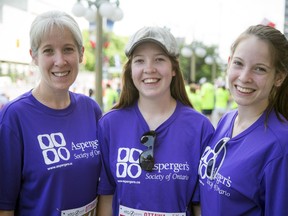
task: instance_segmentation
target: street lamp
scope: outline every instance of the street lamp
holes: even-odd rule
[[[191,56],[190,69],[190,78],[192,82],[195,82],[196,80],[196,61],[197,57],[203,58],[206,54],[206,50],[204,48],[200,47],[196,47],[194,50],[189,47],[184,47],[181,49],[181,53],[183,57],[190,58]]]
[[[103,29],[102,25],[103,21],[103,17],[113,21],[120,21],[123,17],[123,11],[119,7],[119,0],[112,2],[108,0],[77,0],[72,9],[72,13],[77,17],[81,17],[83,16],[90,22],[96,22],[96,43],[95,56],[96,60],[95,75],[95,96],[96,100],[101,108],[103,108],[102,91],[102,55],[103,43],[102,39]],[[88,8],[83,5],[82,2],[87,2]]]
[[[214,82],[216,77],[216,65],[214,57],[210,56],[209,54],[204,60],[206,64],[211,65],[212,65],[212,68],[211,81]]]
[[[217,67],[217,65],[222,65],[221,59],[219,57],[215,57],[215,56],[208,55],[204,60],[206,64],[211,65],[212,65],[212,72],[211,79],[213,83],[216,79]]]

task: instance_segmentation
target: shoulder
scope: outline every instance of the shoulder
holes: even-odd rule
[[[132,118],[136,115],[132,114],[135,113],[134,109],[131,107],[126,107],[128,108],[112,109],[105,113],[104,114],[100,120],[100,121],[104,122],[111,121],[111,122],[115,121],[119,122],[124,121],[126,121]]]
[[[101,110],[99,104],[94,100],[86,95],[78,93],[70,92],[70,96],[74,98],[75,102],[78,106],[91,106],[98,110]]]
[[[267,125],[267,129],[270,130],[273,135],[271,136],[274,136],[276,141],[279,143],[281,151],[283,151],[287,153],[288,155],[288,122],[287,120],[281,121],[278,119],[275,113],[276,112],[272,112],[269,117]]]
[[[178,120],[190,122],[191,124],[199,126],[204,125],[210,127],[210,126],[213,127],[212,123],[210,121],[206,116],[192,108],[188,106],[184,105],[180,102],[178,101],[177,103],[177,107],[175,111]]]
[[[233,120],[236,116],[238,112],[238,111],[237,109],[233,109],[233,110],[226,112],[222,117],[219,122],[219,124],[222,120],[222,122],[226,122],[228,121],[232,122]]]
[[[31,91],[29,91],[25,93],[10,101],[4,106],[0,113],[1,122],[3,118],[11,116],[15,116],[15,114],[21,113],[25,112],[25,109],[28,109],[30,104],[32,103],[31,96],[32,98],[32,94]]]
[[[96,103],[96,101],[86,95],[85,95],[81,93],[69,92],[70,94],[70,96],[74,97],[77,102],[80,101],[88,101],[86,102],[94,101],[92,102]]]
[[[185,105],[179,101],[177,101],[177,106],[175,112],[181,115],[189,115],[189,116],[191,115],[196,117],[203,118],[203,117],[206,118],[203,114],[197,111],[193,108],[189,106]]]
[[[266,153],[265,155],[265,159],[267,163],[265,170],[270,170],[270,172],[275,172],[276,169],[279,175],[287,174],[288,156],[288,125],[287,121],[283,122],[273,117],[273,121],[270,115],[267,126],[264,132],[259,132],[255,138],[255,142],[261,143],[262,151]]]
[[[216,126],[216,132],[230,131],[233,127],[234,122],[237,115],[238,111],[239,110],[235,109],[227,112],[221,117]]]

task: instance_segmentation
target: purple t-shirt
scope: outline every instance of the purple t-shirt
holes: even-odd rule
[[[214,129],[212,125],[206,117],[187,106],[178,102],[175,110],[169,119],[168,119],[156,129],[156,140],[154,148],[154,154],[155,164],[152,172],[143,171],[139,164],[139,155],[148,148],[140,142],[141,136],[150,129],[140,112],[137,104],[125,109],[114,110],[104,115],[100,122],[100,145],[102,152],[104,167],[99,186],[99,194],[111,194],[115,193],[113,200],[113,215],[118,215],[124,212],[132,211],[137,215],[144,215],[150,213],[155,215],[160,212],[171,213],[181,213],[191,215],[190,206],[191,202],[199,202],[199,194],[197,170],[202,151],[212,136]]]
[[[38,102],[33,96],[30,91],[24,94],[6,106],[0,114],[0,210],[11,210],[15,209],[16,215],[37,215],[58,216],[62,214],[74,213],[77,209],[80,212],[87,207],[86,211],[95,211],[98,181],[101,167],[100,152],[97,134],[98,126],[98,121],[102,115],[99,107],[93,100],[86,96],[80,94],[70,93],[71,103],[67,108],[60,110],[51,109]]]
[[[257,216],[288,215],[288,128],[287,121],[281,123],[277,118],[274,112],[270,114],[267,125],[265,127],[265,112],[259,119],[243,132],[232,138],[231,137],[234,122],[238,112],[235,110],[225,115],[219,123],[210,144],[205,150],[203,154],[199,165],[201,206],[203,216],[229,216],[234,215]],[[224,137],[228,138],[226,144],[221,141]],[[212,160],[216,161],[212,167]],[[218,144],[215,148],[216,142]]]

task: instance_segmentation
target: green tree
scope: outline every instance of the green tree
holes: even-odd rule
[[[82,32],[83,37],[83,41],[85,50],[84,55],[84,66],[85,70],[90,71],[94,71],[95,69],[95,60],[96,62],[95,55],[95,49],[92,45],[92,41],[90,39],[90,35],[89,31],[86,30]]]
[[[105,32],[103,35],[103,61],[108,60],[109,62],[109,66],[114,67],[115,65],[115,55],[119,56],[121,67],[126,60],[126,57],[124,51],[128,38],[115,35],[113,32]],[[84,64],[85,70],[90,71],[94,71],[95,69],[95,61],[96,63],[95,54],[95,48],[97,45],[93,39],[95,38],[95,33],[93,32],[89,32],[88,30],[84,30],[82,34],[83,34],[83,41],[85,49],[84,56]]]
[[[222,70],[223,66],[221,64],[217,59],[219,59],[218,46],[214,45],[208,46],[199,41],[195,41],[188,45],[182,44],[180,46],[180,51],[184,46],[190,48],[194,50],[198,47],[199,47],[203,48],[206,52],[205,56],[203,57],[199,57],[199,55],[196,59],[196,80],[194,81],[198,82],[202,77],[206,77],[208,80],[212,81],[212,67],[211,63],[210,65],[205,62],[205,58],[208,56],[214,57],[213,58],[215,62],[216,77],[220,76],[222,74]],[[191,66],[191,58],[187,58],[183,56],[180,53],[180,63],[181,69],[183,73],[184,79],[185,79],[189,82],[191,82],[190,76]]]
[[[113,32],[108,32],[110,33],[105,33],[106,37],[106,42],[110,44],[104,49],[104,54],[109,60],[109,65],[113,67],[114,66],[116,66],[115,61],[115,57],[116,55],[119,56],[121,64],[122,64],[126,61],[126,57],[124,51],[125,51],[125,47],[128,40],[128,38],[115,35]]]

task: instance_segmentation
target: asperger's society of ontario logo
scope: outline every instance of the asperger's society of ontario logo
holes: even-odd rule
[[[37,137],[40,147],[42,150],[42,154],[46,165],[49,165],[54,164],[60,161],[61,160],[66,161],[70,159],[70,153],[66,147],[66,142],[62,133],[58,132],[60,133],[55,133],[38,135],[38,137]]]
[[[138,160],[140,155],[142,151],[138,149],[132,148],[133,149],[127,148],[120,148],[118,149],[117,166],[117,171],[116,176],[119,178],[125,178],[128,176],[131,178],[138,178],[141,174],[141,168]]]

